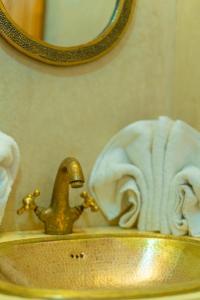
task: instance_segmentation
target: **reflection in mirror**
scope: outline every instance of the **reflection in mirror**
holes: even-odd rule
[[[8,13],[16,24],[20,26],[25,32],[29,34],[33,37],[40,39],[43,35],[43,31],[44,9],[44,1],[46,0],[2,0],[3,3],[8,12]]]
[[[42,40],[51,44],[64,47],[75,46],[91,41],[97,37],[110,23],[114,14],[118,1],[119,0],[2,0],[3,3],[9,14],[15,23],[20,26],[23,31],[27,33],[32,37],[36,39]]]

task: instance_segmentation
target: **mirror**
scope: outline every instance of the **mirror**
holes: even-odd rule
[[[83,63],[94,59],[102,55],[118,40],[126,25],[131,14],[131,10],[134,6],[135,0],[0,0],[0,33],[13,45],[23,52],[37,59],[50,63],[60,65],[67,65]]]
[[[105,28],[111,21],[117,4],[117,0],[49,0],[2,0],[3,3],[7,11],[15,23],[19,25],[22,30],[34,38],[47,42],[51,44],[65,47],[68,46],[75,46],[86,43],[96,38]]]

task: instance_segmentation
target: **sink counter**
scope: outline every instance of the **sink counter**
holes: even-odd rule
[[[9,283],[16,283],[20,293],[28,287],[37,288],[37,293],[33,294],[28,298],[27,294],[22,294],[24,298],[17,296],[8,296],[0,293],[0,300],[38,299],[38,289],[44,290],[51,288],[69,291],[76,290],[76,294],[64,294],[60,297],[54,296],[43,293],[43,299],[88,299],[92,299],[90,293],[96,294],[95,299],[100,299],[102,288],[104,299],[108,300],[111,292],[118,288],[118,292],[113,292],[111,300],[115,299],[115,295],[122,295],[126,298],[119,299],[153,299],[155,287],[159,293],[155,299],[187,300],[200,299],[200,283],[196,283],[200,277],[199,265],[200,257],[200,244],[197,239],[168,237],[151,233],[141,233],[137,231],[120,229],[116,227],[104,227],[102,228],[88,228],[76,230],[73,234],[65,236],[54,236],[46,235],[41,231],[8,232],[0,234],[0,279]],[[187,282],[195,283],[199,292],[191,292],[191,288],[187,290]],[[176,291],[177,296],[169,296],[172,291],[171,285]],[[130,298],[130,289],[134,291],[135,296]],[[185,294],[179,294],[183,287]],[[167,294],[161,291],[167,291],[168,296],[160,296]],[[34,270],[38,269],[37,276]],[[97,294],[92,292],[97,289]],[[3,288],[0,283],[0,291]]]

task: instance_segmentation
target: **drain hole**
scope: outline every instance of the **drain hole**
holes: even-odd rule
[[[81,254],[70,254],[70,257],[73,259],[78,259],[76,260],[81,259],[82,259],[86,256],[85,255],[84,253],[79,253]]]

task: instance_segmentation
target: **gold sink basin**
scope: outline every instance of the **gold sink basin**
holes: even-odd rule
[[[200,291],[200,242],[189,238],[178,238],[153,234],[146,234],[122,231],[124,232],[89,234],[75,234],[64,236],[34,238],[25,240],[0,243],[0,294],[29,298],[52,299],[131,299],[179,295]]]

